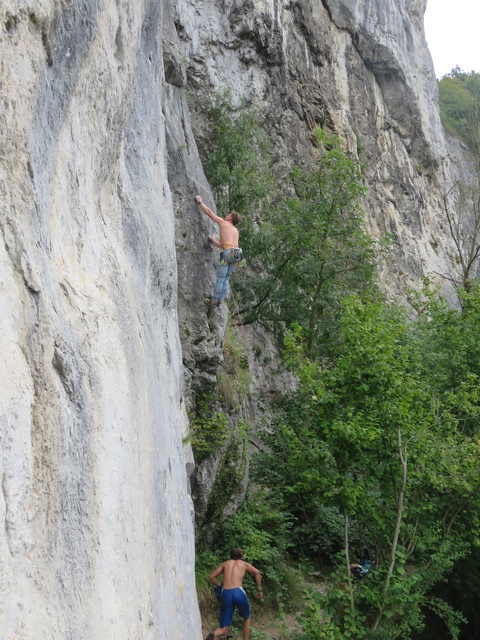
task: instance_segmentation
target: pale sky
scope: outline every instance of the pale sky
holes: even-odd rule
[[[480,73],[480,40],[479,36],[480,24],[480,0],[427,0],[427,7],[424,19],[426,38],[431,55],[433,59],[437,79],[450,72],[457,64],[464,72],[474,71]]]

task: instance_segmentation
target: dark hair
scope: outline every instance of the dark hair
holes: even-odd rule
[[[243,551],[241,548],[235,547],[231,549],[231,551],[230,558],[234,560],[238,560],[242,558],[243,556]]]
[[[232,220],[231,220],[233,225],[236,226],[240,223],[241,219],[240,215],[236,212],[235,211],[231,211],[230,214],[232,216]]]

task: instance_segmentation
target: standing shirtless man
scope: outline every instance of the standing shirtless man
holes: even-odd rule
[[[217,268],[217,277],[213,295],[208,303],[214,307],[219,306],[228,293],[229,284],[229,280],[239,261],[233,260],[233,250],[239,248],[239,232],[236,227],[240,221],[240,215],[232,210],[224,219],[218,216],[202,202],[202,198],[198,195],[194,198],[201,210],[205,214],[215,222],[219,227],[219,241],[209,235],[208,240],[217,247],[223,250],[220,256],[220,262]]]
[[[243,554],[242,549],[234,547],[231,551],[231,559],[224,562],[211,573],[210,579],[214,586],[218,587],[217,577],[223,573],[223,581],[221,597],[220,623],[218,628],[207,636],[206,640],[213,640],[217,637],[226,635],[233,620],[235,605],[243,619],[243,640],[249,640],[251,627],[250,604],[242,586],[244,577],[247,572],[254,577],[257,588],[256,597],[259,599],[263,597],[260,572],[252,565],[242,560]]]

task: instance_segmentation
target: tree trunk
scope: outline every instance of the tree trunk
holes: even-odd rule
[[[345,527],[344,532],[345,552],[347,568],[347,572],[348,584],[350,599],[350,611],[353,618],[354,612],[354,602],[353,593],[351,572],[350,567],[349,544],[348,530],[349,526],[349,519],[348,514],[345,514]]]
[[[398,432],[398,451],[400,460],[402,467],[402,480],[398,498],[397,512],[397,516],[392,544],[390,556],[390,561],[383,591],[383,599],[372,628],[375,630],[378,626],[383,614],[386,597],[388,592],[389,586],[395,565],[399,534],[403,515],[403,508],[407,477],[407,453],[403,450],[401,429],[399,427]]]

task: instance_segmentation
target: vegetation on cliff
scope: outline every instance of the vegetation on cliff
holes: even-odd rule
[[[385,300],[375,284],[374,271],[377,247],[364,231],[361,208],[363,190],[360,161],[345,154],[340,140],[321,131],[314,132],[315,154],[310,167],[274,179],[258,116],[245,119],[245,106],[236,119],[228,98],[222,105],[222,144],[248,145],[262,161],[225,172],[221,165],[231,154],[216,154],[214,137],[210,160],[219,164],[210,176],[217,195],[229,193],[228,208],[236,208],[246,219],[244,243],[252,255],[235,285],[241,312],[231,310],[235,321],[256,321],[271,331],[283,347],[284,365],[295,375],[299,385],[266,412],[262,435],[264,445],[252,459],[250,491],[240,512],[222,525],[213,548],[199,558],[199,589],[204,588],[204,566],[221,560],[230,546],[240,545],[265,575],[265,592],[270,594],[270,603],[282,616],[291,606],[302,608],[298,637],[307,640],[357,638],[392,640],[399,638],[474,638],[478,632],[473,613],[479,601],[475,592],[459,599],[458,579],[471,583],[477,571],[480,542],[480,508],[478,466],[480,458],[480,285],[473,277],[458,285],[459,309],[451,309],[427,281],[421,294],[411,295],[409,309]],[[352,562],[369,557],[370,573],[360,582],[352,575]],[[298,590],[298,570],[307,582],[322,575],[322,588]],[[248,122],[241,137],[234,130]],[[229,189],[230,176],[235,174],[235,188]],[[294,638],[292,630],[281,637]]]
[[[443,126],[451,134],[457,136],[467,144],[477,157],[480,155],[480,73],[474,72],[464,72],[458,66],[442,78],[439,83],[440,112]]]
[[[471,154],[471,166],[465,171],[460,165],[458,178],[451,184],[445,186],[442,196],[444,213],[456,252],[456,258],[458,266],[457,273],[441,274],[447,279],[451,281],[454,285],[468,290],[478,274],[478,259],[480,255],[480,74],[475,72],[466,73],[457,67],[439,81],[440,112],[443,124],[447,132],[463,141],[469,147]]]

